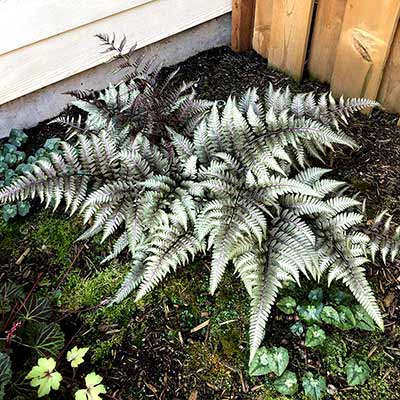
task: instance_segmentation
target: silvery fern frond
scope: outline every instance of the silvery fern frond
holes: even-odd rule
[[[353,98],[345,99],[341,97],[338,102],[330,93],[325,93],[319,96],[313,93],[308,93],[292,94],[288,86],[285,90],[279,89],[275,89],[270,83],[265,92],[264,100],[267,110],[273,109],[278,112],[288,111],[297,118],[306,117],[322,123],[325,125],[331,125],[339,129],[338,121],[340,120],[347,124],[347,118],[351,116],[354,112],[376,107],[381,105],[377,102],[369,99],[361,98]]]
[[[171,270],[175,271],[178,266],[186,266],[192,258],[200,251],[204,248],[203,242],[197,239],[192,230],[186,230],[181,227],[175,227],[167,219],[158,227],[152,233],[152,238],[148,247],[149,256],[144,261],[144,270],[141,284],[137,293],[136,299],[139,300],[156,286]]]
[[[22,175],[12,184],[0,190],[0,203],[23,200],[29,197],[39,197],[47,208],[51,203],[54,209],[58,207],[61,201],[65,200],[67,209],[73,214],[84,201],[89,193],[89,182],[93,182],[92,188],[97,188],[100,182],[111,181],[118,177],[119,164],[117,158],[117,153],[114,141],[104,132],[99,136],[92,135],[91,137],[79,136],[75,147],[65,142],[61,142],[61,154],[51,153],[48,160],[38,160],[32,167],[32,172],[26,172]]]
[[[365,241],[366,246],[365,249],[366,253],[371,259],[374,264],[376,261],[376,257],[379,253],[384,264],[386,265],[388,261],[393,262],[397,259],[400,253],[400,226],[394,224],[392,220],[393,216],[388,213],[387,210],[383,210],[371,221],[366,225],[358,227],[358,234],[366,236],[369,239]]]
[[[315,236],[305,221],[286,210],[270,223],[268,236],[260,250],[254,253],[253,259],[243,265],[246,269],[252,264],[252,274],[257,276],[252,292],[250,324],[250,363],[253,358],[264,337],[265,327],[271,310],[283,281],[289,279],[299,282],[299,275],[303,272],[307,277],[309,272],[314,272],[318,260],[315,245]],[[243,264],[238,264],[239,274]],[[247,276],[247,271],[242,275]]]
[[[358,226],[363,221],[363,216],[357,212],[353,211],[340,211],[334,216],[320,215],[313,223],[318,239],[317,245],[319,253],[320,273],[328,272],[328,284],[335,280],[342,280],[369,315],[383,331],[383,320],[371,288],[366,278],[364,264],[370,262],[365,253],[366,238],[353,233],[352,229]]]

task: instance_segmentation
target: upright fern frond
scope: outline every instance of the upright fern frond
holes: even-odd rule
[[[253,291],[250,322],[250,361],[252,360],[264,336],[266,323],[283,280],[292,280],[298,283],[300,272],[307,276],[309,271],[314,273],[317,263],[317,253],[315,249],[315,237],[309,226],[302,220],[289,211],[284,211],[281,215],[273,220],[269,229],[269,236],[260,252],[255,254],[251,264],[258,264],[252,267],[258,275]],[[244,264],[247,269],[249,264]]]
[[[178,266],[183,266],[188,264],[190,260],[189,255],[193,258],[203,247],[202,242],[198,240],[192,231],[174,227],[167,221],[166,221],[156,229],[152,234],[152,239],[149,248],[150,255],[145,259],[144,266],[143,279],[138,291],[136,299],[139,300],[164,278],[171,270],[175,271]]]
[[[293,95],[290,91],[288,87],[284,90],[278,89],[276,91],[270,83],[265,93],[265,102],[267,110],[274,109],[278,112],[288,111],[298,118],[304,117],[319,121],[326,125],[331,125],[339,129],[338,121],[341,120],[347,124],[347,118],[351,116],[354,112],[369,108],[373,108],[379,106],[378,102],[372,100],[361,98],[351,98],[345,100],[342,96],[337,102],[331,93],[325,93],[319,96],[312,93],[304,93]]]
[[[121,61],[115,73],[125,72],[125,77],[116,85],[110,83],[107,88],[97,93],[93,92],[70,92],[76,99],[72,104],[81,110],[86,116],[84,123],[81,117],[75,118],[67,116],[55,121],[67,126],[72,136],[77,133],[87,132],[94,133],[106,130],[113,138],[119,148],[128,148],[139,134],[143,135],[149,139],[151,143],[160,145],[162,141],[170,142],[168,127],[178,130],[185,136],[191,136],[194,129],[213,104],[208,101],[195,99],[194,82],[176,84],[176,77],[178,70],[172,72],[165,78],[161,78],[161,64],[152,59],[144,57],[135,57],[134,52],[136,45],[126,50],[126,37],[118,42],[115,35],[99,34],[97,36],[106,48],[104,52],[113,54],[111,61]]]
[[[387,261],[394,262],[400,253],[400,226],[395,226],[392,220],[392,216],[385,210],[380,212],[370,224],[366,226],[359,227],[359,235],[364,234],[368,239],[366,242],[366,254],[371,257],[373,263],[375,263],[377,254],[380,254],[383,262],[386,266]]]

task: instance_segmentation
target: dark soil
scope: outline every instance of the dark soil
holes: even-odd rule
[[[181,324],[183,306],[177,307],[167,299],[143,308],[128,324],[134,329],[141,325],[140,339],[129,336],[114,348],[111,366],[98,365],[113,393],[106,398],[117,400],[153,398],[158,399],[189,399],[193,400],[224,399],[265,399],[258,389],[262,380],[247,382],[242,372],[245,366],[211,361],[221,369],[221,373],[234,375],[233,384],[228,388],[221,389],[218,383],[211,378],[203,378],[209,371],[193,368],[196,364],[196,357],[214,357],[219,348],[212,349],[211,354],[187,355],[185,345],[193,346],[196,340],[207,341],[208,334],[198,337],[189,334],[190,326]],[[332,156],[332,167],[336,169],[335,175],[349,182],[368,199],[368,205],[374,212],[387,207],[395,216],[395,220],[400,223],[400,130],[396,124],[399,117],[375,109],[369,116],[358,113],[343,130],[361,145],[358,152],[340,151]],[[233,53],[229,48],[223,47],[204,52],[180,64],[177,79],[184,81],[196,80],[198,97],[211,100],[226,99],[230,94],[239,95],[250,87],[256,86],[262,88],[270,82],[277,87],[290,86],[293,91],[304,92],[310,91],[325,92],[330,89],[327,85],[305,78],[300,86],[287,76],[268,67],[267,61],[252,51],[239,54]],[[400,345],[393,334],[399,320],[400,278],[400,265],[392,265],[385,269],[376,269],[369,271],[377,290],[381,295],[381,305],[387,313],[385,344],[392,348]],[[26,132],[30,137],[28,148],[34,149],[40,147],[48,137],[65,137],[65,129],[56,124],[49,125],[44,122]],[[78,324],[74,323],[75,315],[67,316],[62,320],[72,335]],[[39,259],[40,269],[49,275],[53,265],[49,260],[46,265],[46,253]],[[183,343],[168,336],[169,331],[187,333]],[[281,332],[273,332],[272,342],[281,343]],[[130,391],[125,389],[132,386],[136,388],[138,395],[127,395]],[[87,247],[78,258],[84,260],[91,249]],[[332,381],[337,387],[344,387],[343,382]],[[76,252],[78,248],[75,244],[71,251]],[[350,335],[350,342],[358,338]],[[165,312],[165,308],[174,310],[170,313]],[[37,259],[31,259],[30,268]],[[144,318],[149,320],[142,328]],[[400,379],[396,374],[392,382]],[[8,266],[5,255],[4,264]],[[77,262],[71,257],[72,263]],[[212,306],[213,300],[208,300]],[[304,368],[302,363],[298,368]]]

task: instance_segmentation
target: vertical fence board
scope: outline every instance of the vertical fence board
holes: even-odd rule
[[[297,80],[301,80],[303,72],[312,16],[314,0],[275,0],[273,4],[272,21],[268,53],[268,60],[271,65],[287,73]]]
[[[255,13],[254,25],[253,42],[253,49],[261,55],[266,58],[268,57],[268,51],[271,28],[272,20],[272,16],[273,0],[257,0],[256,4]]]
[[[336,49],[339,41],[346,5],[346,0],[319,0],[318,3],[311,42],[310,56],[308,62],[308,70],[311,76],[323,82],[330,82],[334,66],[336,54]]]
[[[388,59],[384,71],[381,85],[378,96],[378,99],[388,112],[400,112],[400,24],[398,24]]]
[[[400,4],[399,0],[356,0],[348,0],[337,51],[331,85],[333,93],[337,96],[344,95],[348,97],[367,97],[374,100],[377,96],[385,64],[390,48],[398,19]]]
[[[232,49],[235,51],[242,51],[250,49],[252,46],[253,29],[254,25],[254,20],[255,4],[256,0],[232,0]]]

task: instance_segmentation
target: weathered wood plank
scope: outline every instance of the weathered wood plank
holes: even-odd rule
[[[256,0],[232,0],[232,49],[238,52],[250,49],[252,47],[252,43],[254,20],[255,4]]]
[[[336,51],[340,36],[347,0],[319,0],[318,3],[311,41],[310,56],[309,56],[307,69],[312,77],[323,82],[330,82],[333,71],[336,55]]]
[[[388,112],[400,112],[400,24],[398,24],[388,59],[386,63],[380,88],[379,91],[378,100]]]
[[[272,20],[272,16],[273,0],[257,0],[256,4],[255,13],[254,23],[253,44],[253,49],[261,55],[266,58],[268,57],[268,51],[271,28]]]
[[[400,0],[358,0],[348,0],[337,51],[331,83],[333,93],[337,96],[343,95],[347,97],[364,97],[376,99],[381,81],[384,67],[388,56],[398,19],[400,8]]]
[[[0,0],[0,36],[2,39],[0,42],[0,55],[75,28],[147,3],[154,0],[72,0]]]
[[[124,34],[128,37],[127,48],[137,42],[138,49],[231,11],[231,0],[215,0],[211,2],[202,0],[175,0],[172,8],[170,0],[157,0],[129,10],[78,28],[8,53],[0,56],[0,104],[4,103],[83,71],[103,63],[110,59],[110,54],[102,54],[98,39],[93,36],[100,32],[110,33],[115,32],[118,37],[122,38]]]
[[[275,0],[273,3],[272,22],[268,53],[268,59],[270,64],[274,67],[287,73],[297,80],[301,80],[303,73],[307,47],[310,30],[314,0]]]

